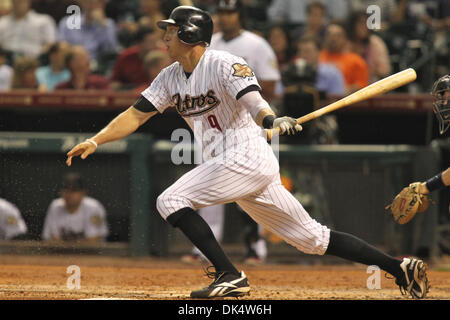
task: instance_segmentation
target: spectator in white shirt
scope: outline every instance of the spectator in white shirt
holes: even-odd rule
[[[55,42],[56,38],[56,25],[54,21],[49,15],[37,13],[30,9],[31,0],[13,0],[11,13],[0,18],[0,45],[4,49],[12,52],[16,55],[38,57],[44,50],[46,45]]]
[[[307,7],[310,2],[320,2],[324,4],[326,8],[326,12],[328,13],[328,18],[332,20],[336,19],[343,20],[347,17],[348,9],[347,0],[277,0],[273,0],[267,12],[270,21],[276,23],[297,24],[301,25],[307,23]]]

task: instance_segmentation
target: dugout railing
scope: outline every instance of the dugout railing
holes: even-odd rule
[[[167,224],[159,215],[155,207],[157,195],[195,165],[174,165],[170,159],[174,143],[163,140],[154,140],[150,135],[134,134],[122,140],[101,146],[97,152],[83,161],[75,159],[71,168],[65,166],[65,154],[74,144],[87,138],[91,134],[2,132],[0,136],[0,175],[1,197],[7,198],[20,208],[32,235],[31,240],[39,240],[46,208],[52,199],[57,196],[62,175],[69,170],[80,171],[87,181],[89,193],[100,200],[106,206],[110,230],[109,243],[126,242],[128,253],[135,256],[155,255],[166,256],[176,251],[177,245],[184,249],[190,245],[181,233]],[[395,194],[410,182],[425,179],[440,169],[441,164],[439,147],[431,146],[388,145],[336,145],[298,146],[280,145],[279,152],[281,173],[293,181],[293,193],[315,219],[335,229],[352,233],[394,254],[413,253],[423,247],[434,252],[437,248],[435,235],[439,213],[438,206],[431,206],[426,215],[419,215],[409,224],[402,226],[395,224],[385,208]],[[227,205],[223,244],[240,244],[243,230],[238,210],[232,205]]]

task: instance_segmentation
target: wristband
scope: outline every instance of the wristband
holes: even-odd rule
[[[97,149],[98,145],[94,140],[90,139],[86,139],[85,142],[88,142],[92,144],[93,144]]]
[[[444,188],[445,186],[442,179],[442,172],[427,180],[426,183],[427,188],[430,192]]]
[[[275,119],[276,118],[272,115],[268,115],[263,119],[262,124],[263,128],[268,129],[272,129],[273,127],[273,123]]]

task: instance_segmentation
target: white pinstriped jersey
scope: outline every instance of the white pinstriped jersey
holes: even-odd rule
[[[241,91],[252,85],[260,86],[253,72],[244,59],[223,51],[206,50],[191,75],[187,77],[181,64],[177,62],[162,70],[149,87],[142,92],[143,96],[153,104],[160,113],[164,112],[168,107],[175,107],[177,111],[185,120],[193,131],[198,142],[202,142],[203,150],[207,150],[207,145],[212,142],[207,138],[212,134],[226,134],[226,146],[236,145],[255,138],[261,135],[262,130],[255,122],[249,111],[238,103],[237,96]]]
[[[278,235],[290,244],[307,253],[324,254],[329,240],[329,229],[311,218],[298,201],[282,186],[279,175],[279,164],[271,149],[261,134],[262,130],[254,120],[256,110],[249,110],[238,102],[238,94],[242,94],[249,86],[258,85],[255,75],[244,59],[223,51],[213,50],[206,50],[190,77],[186,77],[182,66],[177,62],[163,70],[146,90],[141,93],[160,113],[171,106],[175,106],[178,112],[186,121],[193,130],[197,141],[202,143],[203,151],[203,160],[207,160],[182,176],[157,198],[157,209],[164,219],[184,208],[196,210],[213,205],[236,202],[258,223],[268,230]],[[221,150],[227,157],[225,162],[221,162],[222,157],[205,154],[205,150],[211,150],[209,144],[214,143],[205,138],[211,130],[213,134],[225,134],[226,147]],[[201,123],[201,127],[195,124],[196,120]]]

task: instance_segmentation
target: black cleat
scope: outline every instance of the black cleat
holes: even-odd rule
[[[396,284],[399,286],[400,290],[403,295],[409,294],[415,299],[421,299],[425,297],[428,292],[430,287],[426,273],[427,265],[421,260],[413,258],[404,258],[400,266],[403,271],[403,277],[396,280]]]
[[[214,281],[208,286],[202,289],[191,292],[191,298],[205,298],[228,297],[238,297],[246,295],[249,295],[250,290],[250,286],[247,278],[243,270],[240,275],[237,275],[226,272],[210,272],[206,271],[207,277],[214,278]]]

